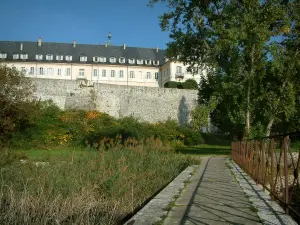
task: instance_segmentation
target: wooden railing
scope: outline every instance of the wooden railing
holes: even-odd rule
[[[300,221],[300,180],[299,176],[300,162],[300,132],[298,133],[292,133],[281,135],[266,137],[256,140],[255,139],[232,142],[232,159],[248,174],[258,183],[262,185],[265,190],[268,190],[272,197],[280,202],[286,212],[297,218],[297,221]]]

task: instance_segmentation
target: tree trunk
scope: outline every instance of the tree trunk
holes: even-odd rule
[[[250,133],[250,80],[248,81],[247,94],[247,105],[246,120],[246,135],[247,137]]]
[[[251,49],[250,58],[251,56],[251,61],[249,75],[248,79],[247,94],[247,102],[246,119],[246,136],[249,137],[251,131],[250,120],[251,120],[250,105],[251,83],[251,81],[253,77],[254,69],[254,61],[255,45],[253,45]]]
[[[267,126],[266,136],[268,136],[266,137],[270,136],[271,130],[274,122],[274,118],[271,118]]]

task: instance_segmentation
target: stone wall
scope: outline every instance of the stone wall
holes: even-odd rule
[[[85,81],[57,80],[47,79],[31,79],[36,88],[36,96],[42,100],[51,99],[62,109],[95,109],[109,114],[117,118],[128,116],[133,116],[143,121],[153,122],[164,121],[170,118],[179,122],[177,123],[184,124],[190,120],[190,113],[192,109],[194,109],[197,103],[197,90],[166,89],[151,87],[125,86],[91,83],[85,83]]]

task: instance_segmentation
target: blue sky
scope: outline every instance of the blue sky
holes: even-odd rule
[[[72,43],[75,39],[77,43],[92,44],[104,44],[107,40],[108,31],[112,33],[112,45],[121,45],[125,42],[129,46],[156,48],[154,47],[164,48],[169,40],[168,33],[162,32],[159,26],[159,21],[158,16],[165,12],[166,8],[162,5],[157,5],[153,8],[147,7],[148,0],[86,0],[84,1],[74,0],[2,0],[0,10],[0,25],[1,29],[0,40],[29,41],[37,41],[38,37],[42,37],[43,41],[56,42],[68,42]]]

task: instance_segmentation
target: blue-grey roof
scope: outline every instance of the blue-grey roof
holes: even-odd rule
[[[46,42],[42,42],[41,46],[38,46],[38,42],[16,41],[0,41],[0,53],[6,53],[7,55],[6,61],[25,61],[21,59],[17,60],[13,60],[13,54],[28,54],[28,58],[26,61],[36,61],[36,54],[43,54],[43,59],[37,61],[45,61],[49,62],[49,60],[46,60],[46,55],[53,55],[53,62],[58,62],[55,55],[64,55],[62,56],[71,55],[72,57],[72,62],[80,63],[79,56],[87,56],[87,63],[94,64],[96,63],[101,64],[100,62],[93,62],[93,57],[97,56],[100,57],[106,57],[106,63],[102,64],[119,64],[119,58],[124,56],[126,64],[128,64],[128,59],[135,58],[135,66],[138,59],[157,61],[159,61],[159,66],[163,65],[165,61],[164,59],[165,51],[160,49],[157,52],[156,48],[151,49],[151,48],[126,47],[125,50],[123,46],[100,45],[82,44],[76,44],[75,48],[72,43],[62,43]],[[109,60],[110,57],[117,57],[117,63],[110,63]],[[65,62],[65,56],[61,62]],[[23,45],[22,50],[21,49],[21,44]],[[146,66],[145,64],[142,65]]]

